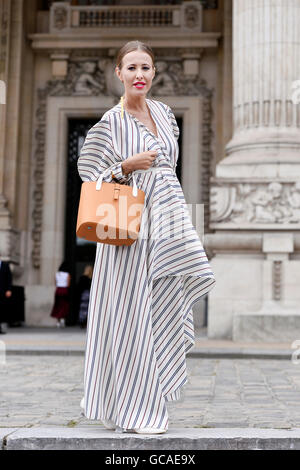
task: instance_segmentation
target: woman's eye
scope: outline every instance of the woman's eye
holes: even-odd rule
[[[144,69],[149,70],[149,67],[143,67]],[[130,70],[135,67],[132,66],[128,68],[130,69],[128,70]]]

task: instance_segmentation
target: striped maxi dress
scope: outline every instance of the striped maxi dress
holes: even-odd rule
[[[153,133],[140,121],[124,109],[123,119],[121,115],[121,102],[108,110],[88,132],[78,159],[78,170],[82,181],[95,181],[105,169],[112,169],[102,180],[109,182],[116,180],[121,183],[133,185],[131,175],[126,176],[122,173],[121,162],[134,154],[149,150],[158,150],[157,156],[152,166],[159,167],[154,171],[135,171],[137,186],[145,192],[145,202],[140,231],[147,235],[140,236],[131,246],[119,246],[97,243],[96,255],[90,294],[85,352],[83,409],[85,417],[94,420],[110,420],[123,429],[151,427],[168,429],[168,415],[166,402],[180,399],[180,389],[187,383],[186,354],[195,344],[192,306],[211,290],[215,283],[215,279],[197,232],[192,224],[181,186],[175,172],[179,149],[178,145],[179,129],[171,107],[160,101],[146,98],[147,106],[156,125],[158,136]],[[179,229],[174,234],[169,231],[170,227]]]

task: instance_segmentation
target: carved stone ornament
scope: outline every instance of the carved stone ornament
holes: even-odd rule
[[[94,60],[83,60],[70,61],[67,76],[63,79],[55,79],[47,81],[46,86],[42,89],[38,89],[38,103],[36,113],[36,122],[34,164],[34,188],[33,197],[32,260],[33,267],[37,269],[40,267],[40,260],[42,225],[44,170],[45,138],[47,97],[52,96],[105,96],[114,92],[118,102],[121,97],[117,90],[113,91],[108,82],[109,75],[106,70],[113,65],[108,58],[99,58]],[[163,60],[156,63],[156,75],[149,93],[148,98],[174,95],[175,96],[202,96],[203,107],[202,129],[198,129],[202,136],[201,160],[202,190],[201,198],[204,205],[204,229],[209,232],[209,189],[210,185],[212,153],[211,147],[212,131],[212,99],[213,91],[208,88],[205,81],[198,76],[186,77],[183,72],[183,64],[177,60]]]
[[[101,94],[106,94],[106,89],[105,74],[100,60],[89,60],[82,62],[70,62],[68,65],[68,71],[67,76],[63,79],[49,80],[47,84],[49,91],[49,96],[97,96]]]
[[[273,182],[225,183],[213,184],[211,188],[211,227],[216,228],[222,228],[251,229],[280,227],[282,229],[286,228],[290,230],[300,228],[300,182],[272,181]]]
[[[184,12],[184,25],[188,28],[192,29],[198,26],[200,21],[198,9],[193,5],[187,5]]]
[[[10,261],[15,264],[18,265],[20,264],[21,252],[21,235],[20,231],[15,229],[11,229],[9,235],[9,245]],[[19,273],[23,273],[23,268],[19,267]]]
[[[282,265],[282,260],[275,260],[273,261],[272,270],[272,276],[273,300],[277,301],[281,300],[282,282],[282,270],[283,272]]]
[[[65,7],[61,6],[57,6],[54,10],[53,14],[54,16],[54,20],[53,18],[54,23],[54,27],[58,30],[60,30],[64,29],[67,25],[67,11]]]

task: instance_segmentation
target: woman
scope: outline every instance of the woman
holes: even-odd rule
[[[103,181],[132,184],[133,170],[138,187],[146,193],[141,226],[145,227],[146,236],[140,237],[130,246],[118,246],[98,243],[90,296],[88,320],[84,378],[84,396],[81,402],[86,417],[90,419],[101,419],[105,426],[118,432],[161,433],[168,429],[167,401],[177,400],[180,396],[180,389],[187,382],[186,363],[186,353],[194,346],[194,332],[192,307],[202,296],[210,291],[215,282],[214,276],[196,231],[191,222],[181,186],[175,172],[178,155],[178,142],[179,130],[172,109],[163,102],[146,98],[155,75],[154,56],[150,47],[138,41],[131,41],[123,46],[119,52],[115,72],[124,85],[125,93],[120,102],[104,114],[100,121],[89,130],[78,160],[78,170],[82,181],[95,181],[104,170],[110,168],[111,173],[103,177]],[[165,233],[171,229],[184,227],[180,238]]]
[[[68,264],[64,261],[60,266],[56,273],[55,280],[56,286],[55,295],[55,299],[53,307],[50,316],[57,319],[57,327],[65,327],[65,320],[69,312],[70,304],[69,293],[69,289],[71,280],[71,276],[69,272]]]

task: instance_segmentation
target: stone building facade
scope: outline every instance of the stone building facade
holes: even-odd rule
[[[25,285],[26,305],[26,325],[52,325],[53,321],[49,316],[53,300],[55,271],[64,258],[72,260],[73,280],[78,276],[84,264],[92,260],[94,246],[86,246],[73,234],[80,183],[75,171],[77,157],[86,131],[108,109],[117,104],[123,92],[122,84],[114,74],[114,59],[119,48],[128,40],[137,39],[149,43],[154,50],[157,71],[149,97],[160,100],[172,107],[180,128],[178,176],[195,221],[194,207],[201,208],[200,234],[217,279],[217,286],[194,312],[196,324],[207,324],[208,337],[273,341],[284,338],[294,339],[295,329],[300,327],[300,290],[296,288],[300,280],[300,117],[296,86],[300,76],[298,23],[300,12],[300,0],[232,0],[84,1],[0,0],[0,80],[6,87],[6,103],[0,105],[0,256],[11,263],[15,284]]]

